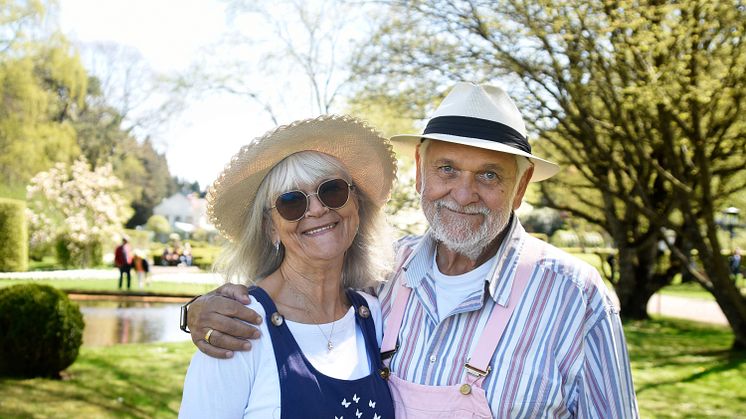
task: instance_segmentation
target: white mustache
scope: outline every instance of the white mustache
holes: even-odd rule
[[[446,208],[452,211],[464,213],[473,215],[478,214],[486,215],[490,214],[490,209],[483,205],[477,204],[472,204],[465,206],[461,206],[454,202],[442,199],[440,199],[434,202],[436,209]]]

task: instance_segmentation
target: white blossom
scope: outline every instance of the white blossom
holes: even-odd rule
[[[119,233],[124,223],[131,216],[132,210],[120,193],[123,184],[113,173],[111,165],[101,166],[92,171],[85,159],[79,159],[69,166],[63,163],[58,163],[47,171],[36,174],[27,187],[27,213],[31,234],[30,241],[32,247],[43,246],[62,241],[71,255],[71,263],[80,266],[95,264],[101,262],[89,260],[90,250],[106,243]]]

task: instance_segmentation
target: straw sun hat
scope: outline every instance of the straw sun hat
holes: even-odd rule
[[[526,128],[521,114],[507,93],[500,87],[461,82],[456,84],[443,100],[432,116],[422,134],[405,134],[392,136],[391,141],[414,154],[414,146],[424,138],[481,148],[528,157],[534,164],[534,172],[530,181],[535,182],[549,178],[559,171],[559,165],[533,155],[528,140]]]
[[[334,157],[344,164],[352,178],[352,182],[369,197],[378,208],[382,207],[388,199],[396,173],[395,158],[389,141],[362,121],[350,116],[323,115],[316,118],[296,121],[288,125],[278,127],[255,139],[240,149],[209,189],[207,193],[207,211],[210,221],[224,237],[234,241],[241,235],[259,186],[271,169],[286,157],[302,151],[317,151]]]

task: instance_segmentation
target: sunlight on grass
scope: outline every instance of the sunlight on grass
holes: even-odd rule
[[[733,342],[732,333],[725,327],[706,326],[699,323],[667,319],[630,323],[625,326],[633,372],[633,377],[639,403],[641,416],[647,418],[687,418],[691,417],[732,418],[742,416],[746,402],[746,353],[732,353],[728,350]]]
[[[184,375],[194,349],[191,342],[162,344],[129,344],[95,348],[83,348],[77,362],[64,373],[64,380],[34,379],[26,380],[0,379],[0,416],[4,418],[27,417],[130,417],[143,418],[175,417],[179,408]],[[641,418],[742,418],[746,402],[746,353],[733,354],[728,351],[733,339],[729,329],[680,320],[659,319],[650,321],[629,323],[625,326]]]
[[[63,373],[63,380],[35,379],[17,380],[0,378],[0,417],[56,417],[60,418],[87,417],[130,417],[143,418],[174,417],[178,414],[184,375],[195,347],[190,342],[163,344],[131,344],[100,348],[82,348],[80,356],[73,366]]]

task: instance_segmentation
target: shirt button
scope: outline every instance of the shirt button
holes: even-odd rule
[[[435,363],[437,359],[435,355],[431,355],[429,359],[430,363]]]

